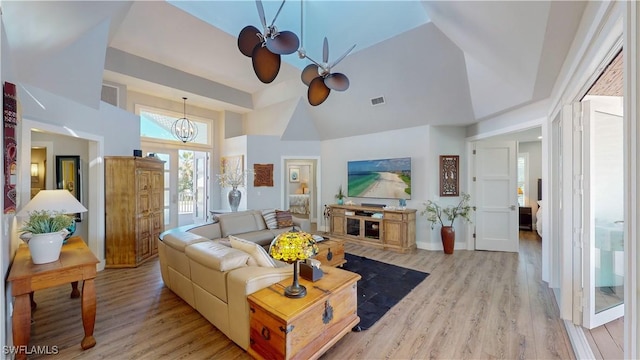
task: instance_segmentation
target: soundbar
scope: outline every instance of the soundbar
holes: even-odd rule
[[[361,203],[361,206],[366,207],[384,208],[387,205],[382,204],[368,203]]]

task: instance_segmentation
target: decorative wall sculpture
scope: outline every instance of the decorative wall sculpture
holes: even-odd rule
[[[459,155],[440,155],[440,196],[459,196]]]
[[[15,186],[17,182],[17,142],[16,138],[17,116],[17,100],[15,84],[5,82],[3,88],[3,103],[4,135],[3,143],[4,151],[4,210],[5,214],[15,213],[16,209],[16,201],[17,195]]]
[[[273,164],[254,164],[254,186],[257,187],[264,186],[269,187],[273,187]]]

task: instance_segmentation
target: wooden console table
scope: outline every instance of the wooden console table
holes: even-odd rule
[[[317,359],[361,321],[357,314],[357,281],[361,278],[359,274],[328,266],[323,268],[324,276],[314,283],[301,278],[299,283],[307,288],[306,297],[294,299],[285,297],[284,288],[292,284],[292,277],[260,290],[248,296],[250,312],[250,341],[249,354],[258,359]]]
[[[77,292],[77,281],[83,281],[81,300],[82,321],[85,335],[81,342],[81,348],[86,349],[91,348],[97,343],[93,335],[96,312],[96,299],[94,281],[96,274],[96,265],[99,261],[80,237],[72,237],[62,247],[59,260],[51,263],[37,265],[32,262],[30,253],[27,244],[22,244],[18,249],[7,280],[11,283],[12,294],[16,298],[12,322],[13,330],[13,342],[18,351],[15,359],[26,359],[30,336],[31,316],[31,303],[30,296],[35,291],[71,283]],[[74,291],[70,297],[74,297]]]
[[[403,253],[410,252],[416,249],[415,235],[416,231],[416,209],[390,210],[374,207],[342,205],[331,205],[331,216],[330,225],[331,237],[335,237],[365,245],[387,250],[391,250]]]

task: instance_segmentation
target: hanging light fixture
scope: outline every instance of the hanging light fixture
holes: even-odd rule
[[[171,131],[176,138],[184,143],[192,141],[197,137],[198,131],[197,127],[194,122],[187,119],[186,114],[186,102],[187,98],[183,96],[184,106],[184,114],[183,118],[178,119],[172,124]]]

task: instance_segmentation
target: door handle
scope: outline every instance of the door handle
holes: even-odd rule
[[[511,210],[515,210],[516,208],[516,206],[515,205],[511,205],[510,208]]]

